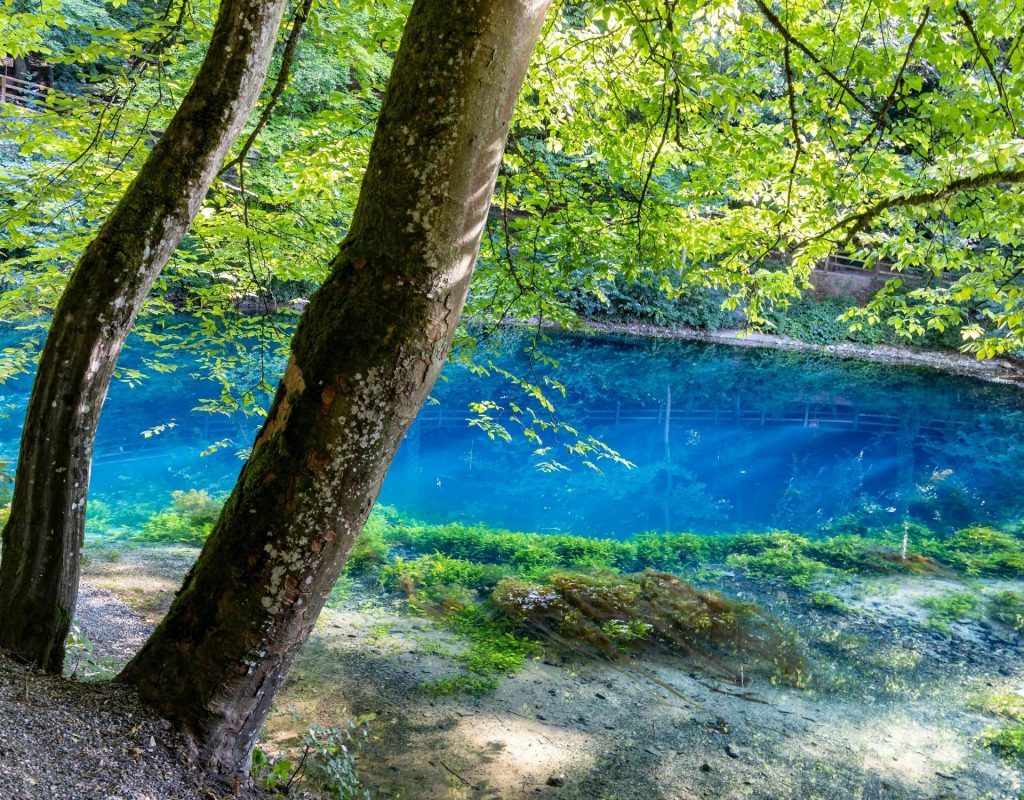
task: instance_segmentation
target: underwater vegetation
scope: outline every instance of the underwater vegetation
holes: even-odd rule
[[[701,587],[700,583],[734,575],[797,592],[808,606],[826,614],[859,614],[829,588],[860,575],[907,575],[1024,577],[1024,541],[1015,532],[973,525],[944,535],[909,520],[897,529],[870,527],[848,519],[818,538],[782,531],[711,536],[688,533],[645,533],[623,540],[563,534],[522,533],[462,524],[430,525],[408,519],[391,507],[377,506],[352,551],[343,576],[328,602],[337,602],[357,580],[405,595],[413,612],[430,614],[460,636],[467,648],[454,656],[463,671],[423,687],[432,694],[485,693],[495,689],[501,676],[518,670],[527,658],[549,647],[627,661],[660,653],[699,658],[707,669],[731,676],[730,664],[743,662],[747,674],[759,672],[776,680],[803,682],[806,668],[797,635],[760,608]],[[174,491],[170,506],[151,517],[132,538],[141,543],[201,544],[216,520],[220,502],[204,491]],[[923,599],[931,629],[948,633],[951,621],[988,617],[1018,631],[1024,630],[1024,593],[1005,590],[989,596],[960,591]]]
[[[1024,632],[1024,593],[1018,591],[1007,590],[998,593],[990,599],[988,606],[988,616],[1010,627],[1019,632]]]
[[[134,538],[143,542],[179,543],[200,546],[211,532],[223,502],[213,499],[206,490],[195,490],[183,491],[177,490],[172,493],[172,501],[170,509],[152,516]]]
[[[408,519],[391,507],[377,506],[346,562],[349,576],[379,570],[383,583],[403,589],[402,579],[424,588],[442,584],[431,577],[439,572],[450,585],[478,590],[493,589],[502,577],[544,578],[554,571],[637,573],[647,570],[682,573],[714,565],[736,570],[750,578],[782,582],[801,590],[819,589],[830,581],[860,574],[927,574],[1024,578],[1024,540],[1014,531],[974,525],[943,535],[919,523],[907,522],[897,529],[840,524],[818,539],[785,531],[708,536],[689,533],[643,533],[624,540],[560,534],[514,532],[458,523],[431,526]],[[130,539],[141,542],[201,544],[215,523],[221,502],[204,491],[173,491],[171,505],[150,518]],[[1010,591],[997,602],[1003,615],[1016,622],[1022,595]]]
[[[980,741],[1004,758],[1020,765],[1024,765],[1024,697],[1015,693],[1005,693],[993,692],[974,699],[972,704],[975,709],[996,718],[1002,723],[1003,727],[988,729],[981,734]]]

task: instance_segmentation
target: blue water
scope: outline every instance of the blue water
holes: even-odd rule
[[[546,395],[556,404],[553,415],[492,369],[489,377],[452,363],[402,445],[385,482],[380,501],[428,522],[462,521],[512,529],[620,537],[647,530],[717,532],[781,528],[812,533],[850,518],[887,526],[910,517],[942,530],[974,522],[1000,522],[1024,517],[1016,478],[1024,453],[1024,399],[1019,390],[921,370],[836,360],[812,355],[679,342],[558,337],[540,345],[544,356],[559,362],[558,368],[523,353],[523,335],[508,334],[487,344],[476,358],[543,385],[546,377],[566,385],[565,394],[548,385]],[[167,504],[174,489],[204,488],[215,494],[229,491],[260,421],[259,416],[195,412],[201,399],[217,395],[220,389],[196,373],[203,367],[182,354],[177,372],[151,375],[132,388],[120,381],[112,386],[100,425],[90,495],[90,520],[130,528]],[[593,435],[636,466],[629,468],[610,459],[593,461],[600,473],[566,450],[579,437],[539,429],[540,443],[525,438],[509,404],[518,403],[522,419],[533,409],[543,419],[570,423],[583,439]],[[10,411],[0,422],[0,458],[14,463],[29,380],[19,379],[0,386],[0,407]],[[510,432],[511,443],[469,425],[471,402],[494,401],[490,415]],[[153,348],[136,339],[122,363],[143,370]],[[142,433],[171,422],[175,425],[146,438]]]

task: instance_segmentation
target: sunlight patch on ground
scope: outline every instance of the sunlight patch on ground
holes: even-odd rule
[[[935,788],[937,771],[950,774],[962,768],[970,755],[967,743],[952,730],[926,726],[901,714],[893,714],[885,717],[874,718],[870,727],[855,728],[840,725],[836,732],[837,736],[846,740],[855,752],[859,752],[864,768],[876,772],[881,776],[928,791]]]
[[[452,744],[473,754],[477,764],[471,769],[471,776],[492,786],[509,789],[520,788],[544,783],[548,777],[562,773],[571,768],[576,771],[587,770],[592,766],[593,755],[598,749],[598,742],[584,732],[545,724],[540,721],[499,712],[486,714],[491,718],[484,725],[480,719],[472,717],[463,718],[451,734]]]

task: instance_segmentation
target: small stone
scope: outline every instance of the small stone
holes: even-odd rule
[[[741,756],[741,752],[730,743],[725,746],[725,752],[730,758],[739,759]]]
[[[566,779],[565,775],[560,774],[551,776],[547,779],[546,784],[553,787],[562,787],[566,784]]]

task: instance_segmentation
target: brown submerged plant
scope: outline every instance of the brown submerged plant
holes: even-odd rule
[[[731,676],[734,671],[724,667],[723,657],[753,657],[766,665],[770,664],[784,676],[798,675],[804,663],[793,637],[780,624],[755,605],[729,599],[716,592],[701,590],[671,574],[651,570],[627,575],[593,575],[571,572],[556,572],[539,582],[507,577],[497,585],[490,599],[522,632],[618,659],[629,653],[658,650],[699,658]]]

